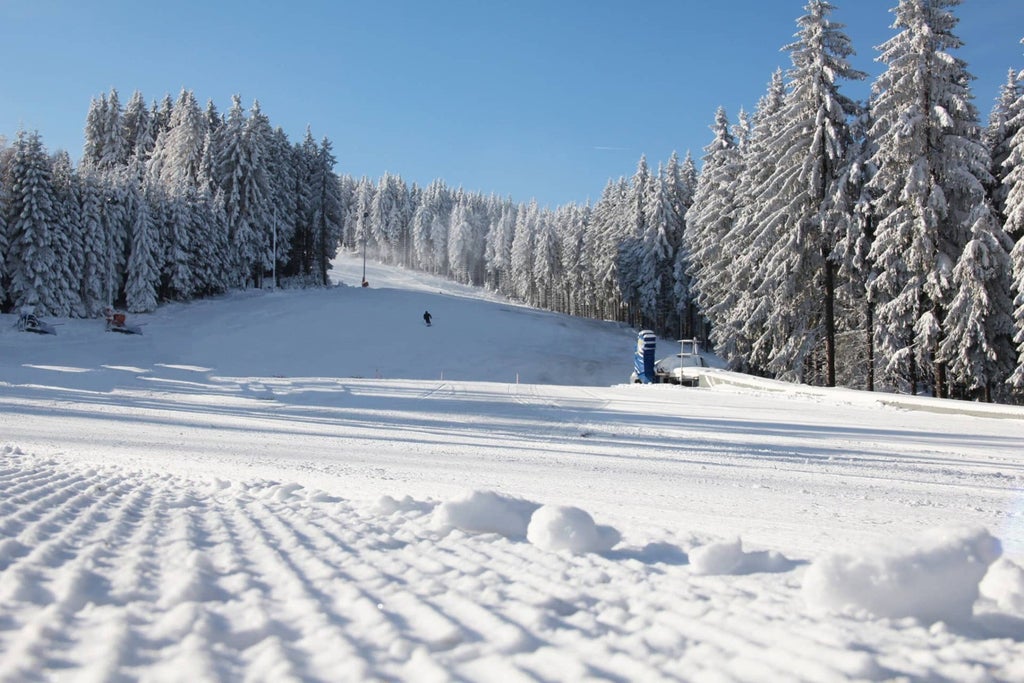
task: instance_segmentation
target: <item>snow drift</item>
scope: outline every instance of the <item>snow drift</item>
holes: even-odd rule
[[[1001,554],[1000,542],[986,530],[978,528],[942,528],[925,531],[917,538],[900,539],[876,548],[867,548],[859,554],[835,553],[816,560],[804,575],[803,594],[810,605],[832,610],[863,609],[877,616],[892,618],[913,617],[925,623],[938,622],[961,623],[972,617],[973,607],[979,595],[979,586],[989,567]]]

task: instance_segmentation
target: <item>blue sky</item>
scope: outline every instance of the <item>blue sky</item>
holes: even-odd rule
[[[420,185],[442,177],[449,185],[551,206],[598,199],[608,179],[631,175],[642,153],[655,166],[675,151],[701,156],[716,107],[723,105],[733,120],[740,106],[752,111],[776,67],[789,67],[789,57],[779,49],[791,40],[805,0],[647,0],[411,0],[263,3],[217,0],[156,3],[134,0],[0,0],[0,61],[3,65],[0,134],[12,139],[19,129],[39,130],[48,149],[67,149],[77,160],[90,99],[116,87],[124,104],[137,89],[150,101],[189,87],[203,104],[211,98],[223,112],[236,92],[247,106],[257,98],[266,114],[296,142],[310,125],[315,137],[332,140],[340,173],[377,178],[387,170]],[[975,77],[975,101],[985,121],[1009,68],[1024,69],[1024,3],[1020,0],[968,0],[956,10],[963,47],[958,53]],[[882,70],[873,48],[891,36],[893,0],[835,0],[834,20],[843,22],[858,54],[853,64],[874,76]],[[845,93],[865,97],[868,84],[848,84]]]

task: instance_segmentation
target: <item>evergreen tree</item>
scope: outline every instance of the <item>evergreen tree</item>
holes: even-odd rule
[[[514,236],[516,210],[513,206],[504,206],[496,223],[487,232],[485,248],[486,287],[491,290],[505,294],[510,293],[506,290],[510,268],[512,240]]]
[[[954,294],[952,270],[969,239],[973,209],[984,201],[990,159],[981,141],[976,112],[968,86],[971,78],[963,61],[951,53],[962,44],[952,31],[957,21],[950,11],[960,0],[901,0],[895,11],[898,34],[882,45],[880,60],[888,66],[874,85],[873,124],[870,134],[877,148],[872,160],[877,172],[868,186],[879,194],[874,207],[880,219],[870,255],[877,273],[868,293],[878,302],[876,334],[879,350],[886,356],[888,375],[915,383],[922,368],[933,367],[932,392],[946,396],[946,367],[937,353],[946,336],[945,319]]]
[[[128,160],[133,157],[144,163],[152,153],[156,138],[153,129],[152,113],[147,106],[140,91],[135,91],[126,107],[122,120],[122,137],[125,150],[124,159]]]
[[[724,355],[733,367],[761,373],[767,372],[771,349],[754,343],[763,335],[772,307],[771,299],[759,296],[768,275],[764,266],[768,253],[779,241],[779,228],[778,222],[759,215],[773,200],[769,188],[776,171],[776,160],[770,149],[785,123],[780,114],[784,107],[786,92],[783,72],[779,68],[773,74],[766,93],[759,101],[751,121],[752,132],[742,151],[742,160],[736,198],[737,213],[730,232],[723,241],[721,263],[728,272],[728,280],[733,284],[709,314],[715,319],[716,334]]]
[[[169,188],[179,188],[181,192],[187,187],[196,187],[202,178],[204,151],[208,129],[206,120],[192,91],[183,89],[173,107],[166,128],[157,135],[154,150],[148,162],[148,171],[150,178],[163,184]]]
[[[336,255],[341,238],[343,209],[339,183],[333,170],[336,162],[330,142],[325,137],[321,143],[316,159],[316,163],[313,187],[316,192],[317,211],[315,215],[317,270],[320,282],[324,287],[329,284],[328,272],[331,267],[331,261]]]
[[[54,222],[55,212],[50,161],[45,152],[38,132],[27,133],[23,130],[18,133],[14,147],[15,151],[9,170],[10,180],[8,202],[8,247],[6,266],[9,283],[9,295],[16,309],[45,314],[57,312],[53,288],[53,273],[60,270],[51,230]]]
[[[690,274],[697,304],[712,323],[712,340],[720,355],[734,363],[737,355],[730,349],[734,336],[717,327],[716,306],[729,295],[732,285],[728,279],[730,271],[724,258],[726,237],[732,229],[738,211],[736,191],[742,168],[741,153],[731,132],[726,112],[721,107],[717,110],[713,127],[714,139],[705,149],[704,163],[694,196],[694,202],[687,214],[687,227],[684,243],[690,259]]]
[[[62,316],[74,315],[80,317],[85,314],[79,292],[77,280],[84,260],[77,191],[77,179],[68,153],[60,150],[52,158],[53,222],[50,227],[52,246],[57,262],[57,269],[50,275],[54,308],[53,313]]]
[[[513,291],[515,295],[519,300],[530,303],[534,300],[535,284],[533,275],[534,259],[534,243],[539,211],[536,201],[531,201],[528,207],[519,212],[516,223],[511,252],[511,271]]]
[[[149,312],[157,307],[157,289],[160,279],[156,256],[158,248],[157,234],[150,215],[149,205],[139,186],[135,182],[127,185],[126,200],[131,228],[129,243],[129,255],[127,265],[127,278],[125,292],[127,309],[132,312]]]
[[[1021,110],[1024,105],[1024,87],[1021,86],[1019,74],[1011,68],[1007,81],[1001,88],[998,100],[990,115],[989,124],[984,136],[985,143],[989,150],[992,163],[991,170],[994,180],[990,192],[991,201],[998,217],[1002,220],[1005,216],[1005,205],[1008,188],[1003,181],[1012,169],[1006,162],[1010,155],[1012,141],[1017,131],[1024,123]]]
[[[1005,230],[1015,242],[1011,252],[1012,278],[1011,292],[1013,296],[1015,332],[1014,341],[1017,345],[1017,362],[1016,367],[1008,381],[1011,387],[1018,396],[1024,395],[1024,93],[1022,93],[1013,109],[1015,113],[1011,124],[1015,130],[1013,137],[1009,140],[1007,157],[1002,165],[1003,175],[1002,184],[1006,192],[1004,208],[1005,218]]]
[[[689,150],[678,172],[678,184],[673,188],[667,188],[679,228],[679,242],[673,264],[673,292],[681,322],[681,337],[686,338],[693,338],[699,335],[698,311],[692,292],[691,278],[689,274],[690,258],[687,249],[686,233],[688,220],[688,213],[693,203],[698,180],[696,165]],[[670,179],[676,175],[670,173]]]
[[[624,217],[629,191],[628,181],[623,177],[616,181],[609,181],[594,208],[586,242],[589,254],[588,261],[592,264],[594,281],[597,292],[597,309],[596,313],[599,317],[619,320],[622,312],[623,300],[621,284],[619,252],[625,236],[626,222]]]
[[[536,296],[536,305],[545,308],[551,307],[556,284],[562,273],[557,237],[550,214],[546,211],[538,214],[538,220],[535,227],[533,257],[533,277]]]
[[[84,310],[83,315],[89,317],[98,316],[110,302],[107,297],[108,263],[108,251],[103,209],[104,195],[101,182],[95,173],[87,170],[79,175],[79,224],[81,232],[82,259],[79,280],[79,296]]]
[[[773,226],[778,239],[770,246],[762,266],[764,274],[757,295],[772,302],[759,343],[768,347],[768,367],[779,376],[803,380],[806,364],[819,341],[819,334],[824,337],[826,372],[825,385],[835,386],[835,334],[836,264],[834,250],[840,238],[836,231],[837,213],[832,202],[851,139],[847,120],[858,112],[855,104],[839,92],[837,79],[859,79],[865,76],[851,67],[846,59],[854,52],[840,25],[828,19],[834,7],[824,0],[811,0],[806,7],[807,14],[798,21],[797,41],[788,46],[794,66],[789,73],[789,91],[777,116],[779,124],[765,150],[777,166],[758,198],[764,207],[755,213],[755,221]]]
[[[992,401],[992,390],[1002,384],[1014,368],[1012,337],[1012,303],[1010,297],[1010,260],[1007,252],[1008,240],[987,202],[978,206],[975,211],[976,219],[972,227],[972,236],[953,271],[954,296],[948,310],[946,321],[947,334],[939,351],[939,357],[948,367],[951,381],[963,386],[971,397]]]

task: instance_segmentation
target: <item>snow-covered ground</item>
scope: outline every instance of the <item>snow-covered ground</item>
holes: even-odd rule
[[[129,320],[145,324],[142,337],[106,332],[101,321],[60,320],[56,337],[16,332],[12,315],[0,317],[0,681],[91,680],[622,680],[1024,680],[1024,410],[892,397],[755,382],[717,372],[712,389],[627,385],[635,334],[620,326],[534,311],[428,277],[369,265],[370,288],[257,292],[167,307]],[[359,283],[362,260],[342,256],[334,273],[343,283]],[[436,324],[426,329],[420,315],[429,308]]]

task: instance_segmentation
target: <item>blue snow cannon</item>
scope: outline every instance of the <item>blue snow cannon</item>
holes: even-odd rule
[[[649,330],[641,330],[638,334],[636,349],[634,359],[634,382],[647,384],[656,382],[655,365],[656,334]]]

